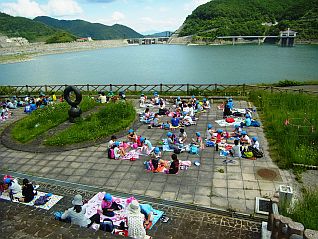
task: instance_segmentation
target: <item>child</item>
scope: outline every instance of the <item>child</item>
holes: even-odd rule
[[[180,105],[181,101],[181,100],[180,96],[178,96],[175,103],[176,103],[176,107],[178,107]]]
[[[128,138],[129,141],[133,143],[137,143],[138,136],[137,135],[134,131],[133,129],[129,129],[127,138]]]
[[[151,151],[153,147],[152,148],[152,144],[146,137],[143,142],[142,151],[147,153],[147,154]]]
[[[154,171],[155,170],[157,170],[159,162],[160,162],[162,154],[161,153],[159,148],[157,146],[152,152],[150,155],[151,159],[151,163],[152,163]]]
[[[117,140],[114,144],[114,151],[115,159],[117,160],[126,155],[126,154],[123,148],[119,147],[120,144]]]
[[[104,215],[108,217],[113,217],[115,215],[114,211],[123,209],[122,208],[122,206],[116,203],[113,199],[112,195],[108,193],[106,193],[102,201],[101,206],[103,214]]]
[[[184,129],[185,128],[181,128],[180,131],[180,132],[178,136],[178,140],[179,144],[183,145],[185,142],[187,138],[187,134]]]
[[[180,123],[179,117],[178,119],[176,114],[174,114],[173,118],[171,120],[171,127],[179,127],[179,121]]]
[[[207,127],[206,136],[207,141],[210,141],[212,138],[214,132],[212,128],[213,128],[213,126],[210,122]]]
[[[200,132],[196,132],[196,138],[194,139],[192,139],[193,144],[202,149],[204,148],[203,140],[202,139],[201,134]]]
[[[192,117],[188,114],[190,113],[186,114],[183,120],[184,127],[185,126],[190,126],[195,124],[195,122],[193,122]]]
[[[177,145],[175,145],[175,135],[170,132],[167,133],[168,140],[168,144],[170,149],[176,150],[180,150],[179,149]]]
[[[140,100],[140,107],[144,107],[145,105],[146,100],[146,96],[143,94],[141,94],[140,98],[139,102]]]
[[[8,119],[9,118],[9,114],[10,114],[9,110],[6,105],[3,105],[3,108],[1,112],[1,119],[4,120]]]
[[[250,138],[248,137],[250,136],[248,136],[246,131],[242,131],[241,138],[240,136],[240,141],[241,145],[247,145],[245,144],[249,145],[251,142]]]
[[[179,170],[179,161],[176,154],[172,154],[171,157],[173,161],[171,163],[169,169],[169,174],[177,174]]]
[[[256,150],[260,150],[260,147],[257,137],[253,136],[255,137],[252,137],[251,144],[252,147],[258,149]]]
[[[17,179],[10,178],[6,178],[4,181],[4,183],[8,185],[9,193],[12,200],[15,198],[17,198],[18,199],[23,197],[22,192],[22,188],[18,183]]]
[[[241,157],[241,152],[239,142],[239,140],[234,140],[234,144],[235,144],[230,151],[230,155],[233,157]]]
[[[243,129],[243,125],[244,126],[248,127],[251,126],[251,118],[250,114],[246,114],[245,119],[245,121],[243,122],[241,122],[241,126]]]
[[[203,109],[210,109],[210,103],[205,97],[203,100]]]
[[[23,197],[19,198],[19,201],[22,202],[28,203],[32,201],[33,200],[35,195],[34,191],[34,187],[33,186],[29,181],[28,179],[23,179],[22,193]]]
[[[154,119],[152,123],[152,127],[160,127],[161,126],[159,122],[159,116],[157,112],[154,117]]]
[[[241,135],[242,129],[239,124],[237,124],[233,127],[235,127],[234,132],[233,130],[232,136],[236,137],[240,137]]]
[[[114,144],[117,138],[114,134],[112,137],[111,135],[111,139],[108,143],[108,148],[111,148]]]

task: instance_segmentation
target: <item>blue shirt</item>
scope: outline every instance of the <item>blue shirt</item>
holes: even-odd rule
[[[245,122],[246,126],[250,126],[251,124],[251,119],[250,118],[246,118]]]
[[[175,127],[179,126],[179,119],[177,118],[172,118],[171,121],[172,126]]]

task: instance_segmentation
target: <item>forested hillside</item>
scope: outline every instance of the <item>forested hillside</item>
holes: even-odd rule
[[[192,14],[188,16],[180,33],[180,36],[193,35],[213,39],[218,36],[241,35],[278,35],[280,30],[286,30],[288,27],[297,32],[300,39],[309,40],[318,39],[318,0],[229,0],[214,0],[196,8]]]
[[[44,16],[36,17],[34,20],[45,24],[52,27],[62,29],[80,37],[91,37],[96,40],[106,40],[115,39],[132,38],[136,38],[143,37],[142,35],[136,32],[132,29],[128,27],[122,25],[116,24],[112,26],[108,26],[98,23],[92,23],[82,20],[60,20]]]
[[[23,37],[29,40],[30,42],[43,41],[45,42],[51,39],[50,43],[57,42],[64,42],[73,41],[76,37],[64,31],[55,29],[44,24],[27,18],[21,17],[14,17],[0,12],[0,33],[9,37]]]

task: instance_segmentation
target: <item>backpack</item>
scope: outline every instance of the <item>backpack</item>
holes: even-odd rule
[[[234,123],[235,122],[234,118],[233,118],[229,117],[231,118],[226,118],[226,122],[229,123]]]
[[[34,203],[34,205],[35,205],[37,206],[46,204],[50,199],[50,197],[46,195],[42,196],[41,196],[37,199],[36,200]]]
[[[252,121],[250,126],[256,127],[260,127],[260,123],[258,121],[254,120]]]
[[[216,144],[212,141],[207,141],[206,143],[206,147],[214,147],[215,145]]]
[[[103,220],[104,221],[100,223],[100,229],[107,232],[113,232],[114,229],[114,225],[112,220],[107,218]]]
[[[263,152],[255,148],[251,147],[249,147],[249,148],[253,154],[254,156],[254,157],[258,158],[262,158],[264,156]]]
[[[190,149],[189,153],[192,154],[198,154],[199,149],[197,149],[199,148],[195,146],[191,146]]]
[[[180,154],[181,153],[181,149],[176,149],[178,148],[174,149],[174,153],[176,154]]]
[[[244,152],[244,156],[247,158],[252,158],[254,156],[253,153],[254,152],[246,151],[248,152]]]
[[[115,159],[114,149],[113,148],[109,148],[108,151],[108,158],[111,159]]]

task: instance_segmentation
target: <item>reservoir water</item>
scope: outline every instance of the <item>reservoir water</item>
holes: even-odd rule
[[[55,84],[157,84],[196,83],[201,84],[206,83],[237,84],[248,83],[271,83],[286,79],[301,81],[318,79],[318,46],[304,45],[298,45],[292,48],[284,48],[274,45],[270,45],[200,46],[153,45],[133,46],[118,48],[101,49],[89,51],[41,56],[26,62],[0,65],[0,85],[32,85]]]

